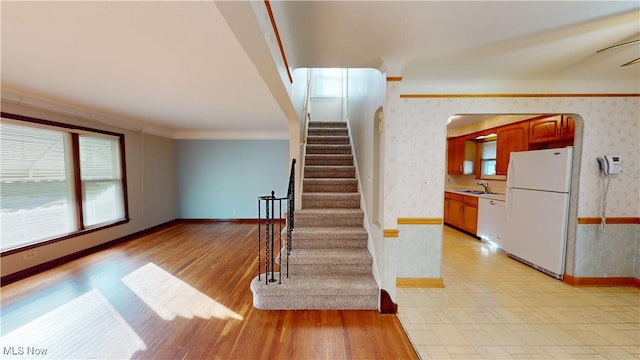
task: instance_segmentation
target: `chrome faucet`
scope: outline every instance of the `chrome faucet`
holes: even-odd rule
[[[487,181],[481,180],[476,183],[482,186],[483,186],[485,192],[488,193],[489,193],[489,185]]]

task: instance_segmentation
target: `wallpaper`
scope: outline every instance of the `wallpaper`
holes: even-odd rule
[[[624,217],[640,217],[640,99],[636,97],[524,98],[399,98],[399,84],[390,82],[387,87],[387,107],[385,112],[386,150],[388,155],[384,162],[387,168],[395,169],[394,173],[386,172],[385,185],[389,196],[397,195],[396,201],[386,201],[385,228],[393,228],[397,217],[442,217],[442,193],[444,185],[446,121],[452,114],[469,113],[502,113],[506,114],[531,113],[571,113],[580,115],[584,120],[578,201],[578,217],[597,217],[599,212],[602,189],[596,157],[604,154],[619,155],[623,162],[623,173],[611,176],[607,197],[607,216]],[[395,218],[387,218],[387,213]]]
[[[385,202],[384,225],[386,229],[398,228],[397,218],[441,218],[443,214],[443,192],[445,185],[446,120],[452,115],[466,113],[487,114],[534,114],[555,113],[576,114],[576,138],[574,145],[576,152],[580,153],[574,163],[573,177],[579,177],[577,188],[572,189],[571,199],[577,198],[577,209],[570,209],[570,217],[599,217],[601,200],[604,193],[604,184],[595,158],[605,154],[619,156],[623,162],[623,173],[611,176],[606,198],[606,217],[640,217],[640,97],[463,98],[400,98],[400,83],[388,82],[385,115]],[[567,241],[567,273],[578,277],[639,276],[640,236],[637,225],[621,226],[608,226],[605,233],[600,232],[597,225],[578,225],[577,229],[570,228]],[[402,245],[423,242],[430,248],[421,254],[438,253],[437,242],[442,239],[434,234],[428,235],[417,229],[406,229],[399,235],[398,264],[409,263],[408,274],[397,270],[405,276],[438,277],[440,264],[435,258],[425,273],[415,273],[414,265],[422,264],[424,256],[416,256],[416,251]]]

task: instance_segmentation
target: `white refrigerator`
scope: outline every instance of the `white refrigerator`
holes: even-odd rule
[[[564,273],[567,231],[573,148],[564,148],[517,152],[511,152],[508,170],[506,202],[507,212],[507,228],[504,249],[509,255],[560,280]]]

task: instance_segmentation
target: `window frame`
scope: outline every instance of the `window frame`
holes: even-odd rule
[[[478,141],[478,145],[479,154],[478,158],[479,162],[479,179],[495,179],[496,174],[484,174],[484,161],[492,161],[497,162],[497,140],[498,139],[494,138]],[[496,142],[496,156],[493,158],[484,158],[483,153],[484,145],[491,142]]]
[[[0,251],[0,257],[1,257],[32,249],[73,238],[93,232],[128,223],[130,222],[130,218],[128,202],[128,191],[126,169],[125,134],[82,126],[63,123],[37,118],[8,113],[4,112],[0,112],[0,116],[5,119],[12,120],[25,123],[25,126],[33,126],[42,125],[55,128],[62,132],[66,131],[71,137],[71,148],[72,168],[71,172],[73,176],[75,199],[74,205],[76,209],[77,230],[63,235],[45,239],[9,249]],[[80,163],[79,136],[81,133],[86,134],[105,135],[116,138],[119,144],[119,149],[122,184],[122,190],[124,217],[123,219],[98,224],[90,226],[86,226],[84,222],[83,215],[82,182],[80,174]]]

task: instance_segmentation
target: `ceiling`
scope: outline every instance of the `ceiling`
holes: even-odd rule
[[[288,115],[274,95],[272,80],[266,79],[254,51],[259,44],[236,36],[240,25],[229,19],[229,11],[221,12],[217,3],[208,1],[94,2],[50,2],[1,1],[2,51],[1,55],[3,99],[32,99],[86,110],[88,114],[123,120],[132,127],[179,138],[208,137],[288,137]],[[619,66],[640,56],[640,46],[634,45],[601,53],[595,51],[615,44],[640,38],[640,1],[498,2],[476,1],[270,1],[290,67],[374,67],[391,76],[402,76],[402,93],[640,93],[640,65]],[[239,14],[252,24],[257,22],[249,7],[238,8]]]

